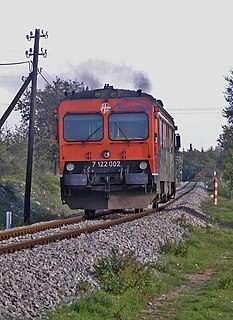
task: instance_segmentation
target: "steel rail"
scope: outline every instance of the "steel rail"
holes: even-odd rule
[[[144,217],[152,215],[165,209],[193,190],[196,186],[196,183],[192,188],[178,196],[159,208],[155,209],[148,210],[143,212],[120,218],[114,220],[85,227],[77,229],[69,230],[65,231],[55,234],[31,240],[26,240],[21,242],[4,245],[0,247],[0,254],[11,253],[18,251],[35,247],[35,246],[47,244],[57,241],[65,239],[69,239],[77,237],[83,234],[87,234],[95,232],[99,230],[103,230],[118,225],[138,219]]]
[[[80,221],[84,221],[87,219],[83,216],[76,216],[78,217],[73,217],[65,219],[61,219],[53,221],[45,222],[46,223],[37,224],[10,229],[2,231],[0,231],[0,241],[3,240],[8,239],[12,237],[16,237],[22,235],[36,233],[42,231],[60,227],[66,225],[77,223],[82,222]]]

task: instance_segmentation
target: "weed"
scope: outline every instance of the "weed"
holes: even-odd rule
[[[218,281],[217,285],[218,289],[222,289],[224,290],[229,288],[233,288],[233,279],[227,276],[228,277],[220,278]]]
[[[113,249],[110,256],[99,260],[94,264],[95,272],[95,276],[100,285],[102,290],[106,292],[110,292],[117,295],[124,292],[129,289],[136,288],[142,288],[151,280],[152,274],[150,269],[145,267],[137,261],[133,254],[126,254],[120,253]]]
[[[187,220],[184,213],[182,213],[180,217],[176,219],[176,221],[181,227],[185,225],[186,227],[187,223]]]
[[[77,291],[81,291],[86,293],[87,292],[91,289],[91,284],[87,281],[80,281],[77,285]]]
[[[169,264],[168,261],[160,261],[155,264],[155,269],[161,273],[167,274],[170,273],[170,269],[171,269]]]
[[[163,243],[159,242],[160,250],[161,253],[166,254],[172,254],[177,257],[183,257],[187,256],[188,252],[188,243],[182,240],[181,240],[177,242],[172,242],[171,240],[167,239],[165,243]]]
[[[72,309],[76,312],[87,311],[91,313],[98,313],[104,315],[108,312],[107,309],[112,307],[113,303],[111,298],[105,293],[103,292],[99,292],[98,294],[94,293],[91,297],[82,298],[73,305]]]

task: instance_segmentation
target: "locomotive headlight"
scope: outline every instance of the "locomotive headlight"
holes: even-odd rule
[[[140,162],[139,167],[141,170],[145,170],[147,167],[147,163],[143,161],[144,162]]]
[[[109,158],[111,154],[110,155],[110,151],[106,150],[105,149],[102,153],[102,155],[105,159]]]
[[[72,163],[68,163],[66,166],[67,171],[73,171],[74,169],[74,164]]]

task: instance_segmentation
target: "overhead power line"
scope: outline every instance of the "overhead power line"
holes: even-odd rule
[[[195,108],[191,107],[193,108],[185,107],[187,108],[171,108],[168,110],[177,111],[186,111],[190,110],[195,111],[212,110],[219,111],[217,110],[221,110],[216,108],[217,107],[204,107],[200,108],[202,107]]]
[[[10,66],[24,64],[30,64],[30,61],[20,61],[22,62],[18,62],[4,63],[0,63],[0,66]]]
[[[38,73],[49,86],[51,88],[53,88],[51,84],[49,82],[44,76],[42,73],[42,70],[38,70]]]
[[[169,111],[170,112],[173,114],[178,114],[176,115],[185,114],[217,114],[222,113],[222,110],[217,108],[212,107],[207,107],[200,108],[200,107],[198,108],[170,108]]]
[[[181,115],[196,115],[211,114],[221,114],[221,111],[215,111],[209,112],[211,111],[207,112],[209,111],[204,111],[202,112],[171,112],[172,114]]]
[[[45,75],[47,75],[47,76],[50,80],[52,82],[55,80],[48,74],[44,68],[42,70]]]

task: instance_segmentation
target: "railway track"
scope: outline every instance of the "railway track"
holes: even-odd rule
[[[87,219],[83,216],[76,216],[78,217],[74,217],[65,219],[61,219],[33,225],[20,227],[12,229],[1,231],[0,232],[0,241],[6,239],[12,238],[13,237],[17,237],[23,235],[35,233],[42,231],[62,227],[60,226],[68,225],[81,222]]]
[[[160,207],[156,209],[147,210],[143,212],[128,215],[123,217],[108,221],[93,224],[93,220],[91,225],[81,227],[75,225],[78,224],[85,221],[86,217],[82,216],[65,219],[34,225],[3,231],[0,232],[0,254],[13,253],[13,252],[32,248],[39,245],[43,245],[58,241],[65,239],[68,239],[80,236],[82,234],[86,234],[95,232],[99,230],[107,229],[111,227],[138,219],[144,217],[154,214],[163,210],[173,204],[177,201],[182,197],[192,191],[196,186],[196,184],[189,184],[182,188],[182,193],[177,195],[176,198],[173,199]],[[6,244],[1,245],[1,242],[4,243],[3,240],[19,237],[30,234],[38,233],[49,229],[60,228],[67,225],[71,225],[75,224],[74,229],[64,230],[57,230],[54,234],[52,231],[50,235],[41,235],[33,239],[17,239],[14,243],[10,242]]]

